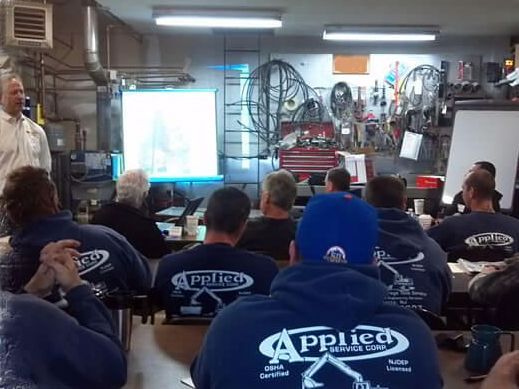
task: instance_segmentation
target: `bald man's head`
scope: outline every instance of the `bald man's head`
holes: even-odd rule
[[[0,100],[4,110],[6,112],[10,115],[16,117],[20,116],[24,107],[25,99],[24,89],[22,81],[19,75],[13,73],[0,77]]]
[[[495,180],[491,173],[483,169],[479,169],[469,173],[465,178],[463,185],[463,199],[468,207],[472,201],[490,201],[491,203],[494,194],[495,186]]]

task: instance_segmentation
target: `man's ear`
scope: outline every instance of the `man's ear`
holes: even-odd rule
[[[328,193],[335,191],[334,190],[332,182],[328,180],[326,180],[325,183],[325,191]]]
[[[289,265],[292,266],[298,264],[300,261],[300,259],[298,251],[297,246],[294,240],[293,239],[290,243],[289,248]]]
[[[270,194],[268,192],[264,192],[264,200],[265,204],[270,204]]]
[[[474,198],[474,189],[473,187],[469,187],[467,191],[468,196],[470,200],[473,200]]]

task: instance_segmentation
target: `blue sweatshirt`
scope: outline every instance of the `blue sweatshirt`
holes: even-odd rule
[[[167,316],[199,316],[212,317],[237,298],[257,293],[262,294],[269,294],[271,283],[278,272],[277,264],[269,257],[249,252],[221,243],[214,244],[203,244],[192,249],[169,255],[163,258],[158,267],[154,288],[161,306],[165,308]]]
[[[92,293],[88,286],[84,285],[72,289],[66,296],[69,303],[69,312],[71,316],[49,303],[30,295],[13,295],[7,292],[0,292],[0,299],[7,300],[7,313],[3,314],[0,326],[1,352],[8,350],[9,357],[1,374],[2,387],[35,387],[45,389],[76,388],[119,388],[125,384],[127,374],[126,357],[115,334],[110,315],[104,306]]]
[[[519,252],[519,219],[499,213],[479,212],[470,212],[472,213],[447,218],[439,225],[428,230],[428,235],[436,241],[447,253],[460,251],[469,248],[480,248],[491,247],[502,251],[504,257],[511,257],[514,253]]]
[[[327,388],[411,388],[441,388],[442,384],[435,343],[429,330],[418,316],[404,308],[383,303],[387,288],[376,279],[378,272],[374,266],[351,267],[326,263],[303,263],[284,270],[273,280],[270,297],[257,295],[240,299],[223,310],[212,322],[200,352],[191,367],[191,374],[197,389],[280,388],[313,388],[323,386]]]
[[[73,221],[70,211],[63,211],[53,215],[42,218],[14,233],[10,243],[14,253],[14,260],[18,257],[22,257],[26,267],[17,270],[10,283],[12,288],[16,286],[15,291],[21,289],[32,277],[39,265],[39,258],[41,249],[50,242],[66,239],[74,239],[82,243],[78,250],[81,254],[77,261],[80,277],[91,284],[97,295],[101,295],[114,290],[127,290],[141,293],[145,292],[150,288],[151,280],[151,273],[146,259],[135,249],[128,242],[124,237],[107,227],[95,225],[80,225]]]
[[[379,232],[379,242],[375,253],[380,269],[381,279],[389,288],[386,298],[386,302],[412,308],[423,308],[439,314],[443,305],[448,299],[451,289],[451,273],[447,263],[447,255],[433,239],[429,238],[417,221],[401,210],[379,208],[378,212]]]

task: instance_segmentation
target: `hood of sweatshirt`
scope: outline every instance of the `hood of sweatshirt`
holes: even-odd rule
[[[428,241],[427,236],[418,222],[403,211],[395,208],[377,208],[379,227],[379,238],[378,247],[381,248],[388,254],[395,258],[411,258],[415,257],[424,250],[424,244]]]
[[[30,224],[22,228],[15,231],[10,242],[11,246],[17,251],[21,253],[34,250],[38,251],[48,243],[62,239],[73,239],[80,240],[80,230],[78,224],[74,222],[70,211],[62,211],[53,215],[41,218]]]
[[[271,287],[271,296],[290,310],[292,314],[304,319],[312,318],[321,321],[325,325],[345,329],[353,328],[371,318],[382,303],[386,294],[386,287],[379,280],[378,267],[371,265],[347,265],[324,263],[302,263],[291,266],[282,271],[273,281]],[[315,312],[320,312],[317,318]]]

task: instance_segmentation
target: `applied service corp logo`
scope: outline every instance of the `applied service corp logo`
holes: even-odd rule
[[[514,239],[510,236],[506,234],[502,233],[494,232],[486,232],[488,233],[483,233],[471,236],[466,239],[465,242],[468,246],[508,246],[514,243]]]
[[[340,361],[350,361],[363,360],[386,357],[404,352],[409,346],[409,340],[401,333],[392,329],[367,325],[360,325],[350,331],[344,332],[325,326],[319,326],[290,329],[285,329],[266,338],[259,344],[259,352],[269,358],[269,364],[277,364],[281,361],[294,362],[310,362],[319,360],[325,352],[332,354]]]
[[[110,256],[109,252],[105,250],[95,250],[87,252],[81,253],[79,257],[75,259],[78,268],[78,272],[80,276],[88,273],[104,264],[106,262],[107,262]]]
[[[255,283],[252,277],[242,272],[227,271],[219,270],[201,270],[197,271],[186,271],[176,274],[172,277],[171,282],[175,287],[177,289],[192,291],[197,291],[203,288],[208,289],[214,292],[223,292],[240,290],[248,288]]]

